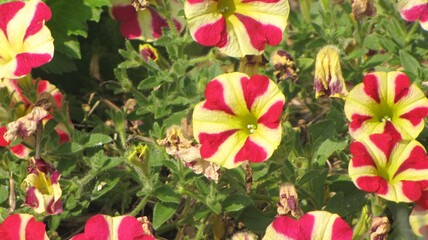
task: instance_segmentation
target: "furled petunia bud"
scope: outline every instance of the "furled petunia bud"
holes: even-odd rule
[[[371,227],[370,240],[380,240],[387,239],[388,232],[390,231],[390,223],[387,217],[373,217],[372,220]]]
[[[271,58],[271,63],[274,67],[276,71],[274,71],[274,74],[278,81],[281,81],[290,78],[292,78],[294,83],[295,82],[299,79],[298,78],[296,66],[294,60],[291,55],[287,52],[283,50],[278,50],[273,53],[273,54]]]
[[[140,44],[139,49],[139,51],[141,55],[142,56],[144,61],[149,61],[149,59],[153,59],[151,60],[156,61],[158,60],[158,53],[157,49],[156,49],[149,44]]]
[[[31,164],[27,170],[28,174],[21,185],[21,188],[26,191],[26,195],[25,204],[31,207],[38,213],[55,214],[60,214],[63,210],[62,201],[61,199],[62,191],[58,181],[61,175],[58,171],[55,170],[53,166],[46,162],[42,159],[35,159],[34,158],[30,159]]]
[[[328,45],[321,49],[318,53],[316,59],[314,81],[315,97],[318,98],[325,95],[332,97],[345,98],[348,93],[342,73],[341,67],[340,63],[339,52],[338,48],[332,45]]]
[[[373,0],[353,0],[352,3],[352,12],[356,20],[361,20],[365,17],[367,17],[374,16],[376,13],[376,8],[374,5]]]

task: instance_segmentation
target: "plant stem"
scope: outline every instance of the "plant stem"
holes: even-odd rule
[[[36,134],[35,139],[36,137],[35,146],[35,160],[40,159],[40,152],[42,137],[43,126],[41,122],[37,124]]]
[[[142,209],[144,209],[145,206],[150,196],[148,195],[145,196],[145,197],[141,199],[141,200],[138,204],[129,214],[130,215],[135,217]]]

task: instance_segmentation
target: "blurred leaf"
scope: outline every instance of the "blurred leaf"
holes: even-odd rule
[[[83,146],[83,147],[87,148],[92,147],[101,146],[104,144],[112,142],[114,140],[109,136],[104,134],[98,133],[92,133],[94,134],[90,134],[89,136],[85,138],[81,141]]]
[[[92,190],[91,200],[94,200],[99,198],[110,191],[116,186],[120,179],[120,177],[113,178],[109,177],[105,177],[102,179],[98,180],[94,187],[93,192]]]
[[[7,198],[8,199],[9,196],[8,187],[4,185],[0,185],[0,204],[4,202]]]
[[[404,50],[400,50],[399,52],[400,60],[403,66],[404,66],[404,70],[408,73],[409,73],[415,77],[417,77],[419,72],[420,66],[419,62],[411,55],[405,51]]]
[[[316,161],[319,165],[320,166],[324,166],[326,160],[335,152],[337,152],[343,150],[348,144],[346,140],[344,141],[334,141],[330,139],[327,139],[319,145],[319,146],[313,157],[312,161]]]
[[[153,228],[156,230],[158,228],[169,219],[172,217],[176,210],[179,205],[180,204],[174,203],[167,203],[160,201],[159,201],[155,204],[153,212]]]
[[[222,202],[224,210],[228,212],[238,211],[244,208],[253,203],[253,201],[250,197],[242,195],[231,195],[227,197],[226,198],[223,202]]]
[[[181,199],[181,196],[175,192],[170,187],[165,185],[155,190],[155,194],[158,199],[163,202],[174,203],[180,203]]]

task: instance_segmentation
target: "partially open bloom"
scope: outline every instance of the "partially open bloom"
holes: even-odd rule
[[[379,196],[388,200],[396,202],[412,202],[417,200],[421,197],[423,189],[419,181],[425,180],[428,173],[428,157],[424,148],[420,143],[414,140],[408,141],[401,141],[390,134],[386,133],[384,134],[373,134],[362,141],[356,141],[351,144],[350,151],[353,156],[349,164],[349,175],[356,186],[362,190],[375,193]]]
[[[281,131],[280,118],[285,100],[284,96],[275,83],[265,76],[257,75],[250,77],[242,73],[236,72],[219,75],[208,83],[205,93],[206,100],[196,105],[193,114],[193,130],[196,140],[202,145],[201,150],[201,155],[203,159],[216,163],[226,168],[233,168],[238,166],[245,161],[256,162],[260,162],[264,161],[270,157],[281,141]]]
[[[166,6],[162,6],[162,1],[158,0],[144,1],[146,4],[132,4],[130,0],[111,0],[112,4],[112,9],[111,11],[113,18],[121,22],[121,26],[120,29],[123,36],[129,39],[138,39],[146,41],[154,41],[162,36],[162,28],[169,26],[165,16],[164,16],[156,10],[156,7],[160,7],[164,8]],[[184,28],[184,19],[180,16],[178,16],[178,12],[184,5],[178,0],[170,0],[170,5],[169,7],[173,23],[177,31],[181,32]]]
[[[145,240],[156,240],[153,236],[148,235],[144,233],[142,225],[137,219],[131,216],[118,216],[114,217],[98,214],[90,218],[89,218],[85,225],[84,232],[73,237],[69,240],[91,240],[95,239],[99,240],[120,239]]]
[[[329,239],[334,240],[351,240],[352,238],[353,232],[351,228],[339,215],[330,213],[325,211],[313,211],[305,214],[298,220],[292,218],[287,216],[282,216],[278,217],[269,225],[263,238],[263,240],[325,240]]]
[[[5,78],[19,78],[29,74],[32,68],[38,67],[48,62],[52,59],[54,51],[53,39],[49,30],[44,24],[51,18],[51,12],[48,6],[40,0],[32,0],[30,1],[17,1],[0,4],[0,79]]]
[[[139,48],[140,53],[143,59],[143,60],[147,62],[150,59],[154,60],[152,61],[157,61],[159,56],[158,55],[158,51],[153,47],[149,44],[142,44],[144,45],[140,45]]]
[[[10,240],[16,240],[20,239],[31,240],[49,240],[49,239],[46,233],[45,226],[43,222],[36,221],[32,215],[26,214],[14,214],[7,217],[0,225],[0,233],[1,239]]]
[[[338,48],[332,45],[328,45],[321,49],[318,53],[316,58],[315,69],[314,81],[315,97],[318,98],[325,95],[330,97],[334,97],[345,98],[348,93],[345,82],[343,77],[340,63],[339,52]]]
[[[52,166],[41,159],[37,159],[31,158],[31,166],[27,169],[28,173],[21,186],[26,192],[25,204],[33,208],[37,213],[56,214],[61,213],[63,210],[61,197],[62,191],[58,181],[60,177],[60,173],[53,168]]]
[[[416,201],[416,204],[409,217],[409,222],[412,229],[415,234],[426,239],[428,238],[428,181],[426,180],[421,182],[421,186],[422,185],[424,190],[420,199]]]
[[[398,0],[398,2],[397,6],[402,18],[407,21],[413,22],[419,20],[420,24],[422,28],[428,31],[428,1],[426,0]]]
[[[221,52],[233,57],[242,57],[246,55],[258,55],[264,52],[266,44],[274,46],[280,43],[282,39],[284,30],[286,26],[289,13],[289,5],[287,0],[244,0],[186,0],[184,7],[185,14],[187,19],[190,32],[195,41],[204,46],[215,46],[219,48]]]
[[[197,174],[202,174],[210,180],[218,181],[220,174],[220,166],[215,163],[207,161],[202,159],[200,151],[201,145],[199,144],[193,144],[193,142],[185,137],[180,126],[174,125],[167,129],[167,134],[166,138],[158,141],[160,145],[165,147],[166,152],[170,155],[182,161],[185,166],[193,170]]]
[[[344,108],[346,116],[350,122],[349,129],[349,133],[353,138],[358,140],[372,133],[383,133],[386,128],[391,128],[398,132],[402,139],[415,139],[424,127],[424,123],[423,118],[428,115],[428,100],[420,89],[416,86],[411,84],[410,80],[404,73],[398,72],[376,72],[368,74],[364,77],[363,82],[355,86],[350,92],[346,100]]]

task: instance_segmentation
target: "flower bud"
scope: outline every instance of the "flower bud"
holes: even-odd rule
[[[332,45],[328,45],[321,49],[317,55],[316,60],[314,80],[315,97],[318,98],[325,95],[332,97],[345,98],[348,93],[342,73],[341,68],[338,48]]]
[[[147,62],[151,59],[156,62],[157,61],[159,56],[158,53],[157,49],[156,49],[149,44],[142,44],[144,45],[140,45],[139,48],[140,53],[144,61]]]

